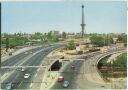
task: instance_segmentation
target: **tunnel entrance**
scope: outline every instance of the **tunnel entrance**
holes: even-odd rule
[[[59,70],[62,66],[62,62],[58,62],[60,61],[58,60],[53,64],[52,65],[49,70],[50,71],[59,71]]]

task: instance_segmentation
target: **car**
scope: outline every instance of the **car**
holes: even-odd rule
[[[58,78],[58,82],[63,82],[64,81],[64,77],[63,76],[59,76]]]
[[[25,52],[25,54],[28,54],[28,52]]]
[[[24,72],[25,70],[25,69],[21,67],[22,68],[17,68],[18,71],[20,71]]]
[[[26,70],[23,68],[21,68],[21,71],[24,72]]]
[[[64,59],[64,56],[63,56],[59,59]]]
[[[72,64],[71,69],[75,69],[75,66],[73,65]]]
[[[65,89],[66,88],[69,86],[69,81],[64,81],[62,85]]]
[[[6,85],[6,90],[11,90],[13,88],[14,84],[11,82]]]
[[[10,57],[12,54],[12,52],[10,52],[9,55]]]
[[[26,79],[30,77],[30,74],[26,74],[25,73],[24,78],[26,78]]]
[[[20,68],[15,69],[18,71],[19,71],[22,69]]]

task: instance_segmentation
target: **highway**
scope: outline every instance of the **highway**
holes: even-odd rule
[[[8,70],[7,68],[6,72],[11,74],[3,80],[2,80],[1,84],[1,88],[4,90],[7,84],[8,83],[13,82],[14,86],[13,85],[13,89],[40,89],[41,83],[42,83],[42,79],[45,73],[46,68],[44,67],[36,67],[37,66],[41,66],[44,61],[45,61],[44,58],[53,50],[61,47],[61,45],[57,44],[56,45],[50,46],[44,46],[37,49],[37,48],[32,51],[36,54],[27,54],[25,58],[23,58],[18,61],[18,60],[19,59],[15,60],[17,58],[11,57],[13,58],[15,63],[14,64],[12,59],[11,59],[13,64],[9,64],[12,66],[21,66],[25,68],[25,71],[23,72],[16,69],[18,68],[14,67],[13,67]],[[66,81],[67,79],[70,83],[69,89],[82,89],[95,87],[98,88],[103,88],[110,87],[110,85],[106,85],[99,75],[96,70],[96,66],[95,68],[94,65],[96,62],[96,58],[101,56],[102,55],[106,54],[104,52],[103,54],[99,52],[93,52],[95,53],[90,53],[85,57],[83,58],[85,59],[84,61],[80,60],[77,60],[70,63],[65,67],[63,72],[61,73],[65,78]],[[62,85],[60,83],[56,82],[52,88],[53,89],[63,89]],[[25,74],[30,74],[30,77],[26,79],[24,77]],[[73,65],[75,66],[75,70],[73,70],[71,69],[71,65]],[[116,52],[116,50],[115,50],[111,50],[107,53]],[[0,75],[1,74],[6,70],[2,68]],[[93,81],[98,81],[99,78],[100,84]],[[22,56],[24,53],[23,51],[23,54],[21,53]],[[94,77],[94,79],[91,78]],[[35,67],[33,67],[34,65]],[[31,53],[31,50],[30,51]],[[28,67],[29,66],[31,67]]]
[[[28,53],[29,54],[25,54],[25,52],[20,53],[12,57],[1,63],[2,68],[4,66],[13,66],[22,60],[26,57],[32,54],[29,52],[33,52],[34,53],[41,49],[48,47],[46,46],[41,46],[33,49],[31,49],[27,51]]]
[[[76,89],[77,88],[75,84],[74,83],[74,82],[76,78],[79,73],[78,71],[80,70],[81,66],[84,61],[80,60],[81,61],[77,60],[74,60],[74,61],[67,65],[63,71],[62,71],[60,75],[64,76],[64,80],[66,80],[70,82],[69,88],[68,86],[66,89]],[[54,86],[53,84],[53,87],[50,89],[63,89],[62,84],[63,83],[60,83],[56,82]],[[72,70],[71,67],[73,65],[75,65],[75,70]]]
[[[5,88],[7,83],[12,82],[14,83],[14,87],[12,88],[17,89],[26,89],[30,87],[28,86],[32,83],[33,77],[37,72],[37,70],[40,68],[30,68],[26,67],[24,72],[18,71],[17,68],[13,68],[13,73],[7,78],[2,82],[1,87],[3,89]],[[28,59],[23,63],[19,66],[21,66],[25,67],[26,66],[40,66],[40,65],[45,57],[53,50],[58,48],[62,46],[61,45],[57,45],[57,44],[53,46],[49,46],[43,47],[35,51],[41,50],[41,51],[37,53]],[[29,73],[30,74],[30,78],[26,79],[23,78],[23,77],[25,73]],[[19,59],[15,60],[17,58],[14,58],[14,62],[18,60]],[[23,59],[24,58],[20,59],[23,60]],[[44,70],[42,69],[41,69],[42,71]]]
[[[97,70],[96,64],[98,60],[99,57],[100,59],[100,57],[110,53],[114,53],[118,51],[119,50],[111,50],[106,53],[101,53],[99,52],[91,54],[86,58],[85,59],[84,61],[78,60],[76,60],[68,64],[65,68],[61,73],[61,75],[63,75],[65,80],[69,81],[70,84],[69,85],[67,88],[63,88],[62,85],[62,83],[58,83],[56,80],[56,83],[50,88],[53,89],[109,89],[111,88],[111,84],[109,83],[105,83],[104,81],[99,74]],[[71,66],[73,65],[75,66],[75,70],[73,70],[75,71],[71,70]]]
[[[40,50],[45,48],[49,46],[41,46],[33,49],[31,49],[29,50],[18,54],[10,58],[5,61],[4,60],[1,64],[1,67],[6,67],[14,66],[18,66],[22,63],[26,61],[25,60],[31,56],[33,55],[29,52],[35,53]],[[2,68],[1,68],[0,73],[2,77],[6,72],[9,72],[9,69],[5,68],[6,69]],[[28,54],[25,54],[25,52],[28,52]]]

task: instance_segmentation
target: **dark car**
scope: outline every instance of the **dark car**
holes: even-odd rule
[[[75,70],[75,66],[73,64],[71,67],[71,71],[74,71]]]
[[[10,52],[9,55],[10,57],[12,54],[12,52]]]
[[[14,84],[11,82],[6,85],[6,90],[11,90],[13,88]]]
[[[18,71],[20,71],[24,72],[25,70],[25,68],[24,68],[20,67],[22,68],[17,68]]]

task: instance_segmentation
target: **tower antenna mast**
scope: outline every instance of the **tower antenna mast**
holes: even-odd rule
[[[82,21],[81,25],[82,31],[81,30],[82,36],[83,38],[85,33],[84,31],[85,27],[84,14],[84,5],[82,4],[81,8],[82,6]]]

